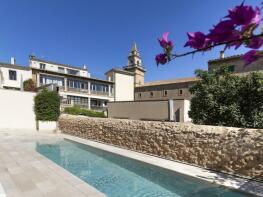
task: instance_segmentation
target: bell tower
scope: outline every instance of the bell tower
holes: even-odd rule
[[[134,84],[135,82],[135,86],[139,86],[144,84],[144,75],[146,71],[143,65],[142,64],[142,60],[139,53],[137,49],[137,46],[135,42],[134,42],[132,46],[131,52],[129,53],[128,60],[128,64],[123,69],[130,72],[134,73],[135,79]]]

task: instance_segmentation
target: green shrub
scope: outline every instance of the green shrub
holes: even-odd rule
[[[82,115],[92,117],[98,117],[105,118],[104,112],[100,112],[84,109],[77,106],[73,106],[75,107],[68,107],[64,109],[64,113],[68,114],[77,115]]]
[[[23,87],[25,91],[36,91],[36,86],[35,82],[31,79],[29,79],[23,82]]]
[[[263,74],[255,72],[244,76],[232,75],[229,71],[226,66],[222,66],[220,70],[210,72],[199,70],[196,71],[196,75],[202,79],[190,88],[190,92],[194,95],[191,100],[191,105],[189,115],[195,124],[218,125],[240,127],[263,128]]]
[[[34,111],[35,109],[36,120],[49,121],[57,121],[60,114],[60,99],[58,93],[53,91],[47,91],[45,88],[44,90],[40,92],[36,95],[34,100],[35,102]]]

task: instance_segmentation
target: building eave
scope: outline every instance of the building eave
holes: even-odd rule
[[[110,74],[108,73],[113,72],[123,74],[134,76],[135,74],[131,72],[125,70],[114,68],[110,70],[105,73],[105,75]]]
[[[125,66],[122,68],[127,69],[136,69],[140,70],[144,72],[146,72],[146,69],[145,68],[140,66],[133,65],[131,66]]]
[[[230,60],[240,59],[244,54],[237,54],[239,55],[234,55],[222,58],[213,59],[208,61],[208,64],[214,63],[227,61]],[[263,51],[260,51],[260,54],[263,54]]]
[[[4,63],[0,62],[0,67],[10,68],[13,69],[17,69],[29,71],[31,70],[31,68],[26,66],[16,65],[11,64],[7,63]]]
[[[137,86],[140,87],[144,87],[159,86],[163,86],[173,84],[186,83],[190,83],[195,82],[201,80],[200,78],[196,77],[192,77],[190,78],[181,78],[173,80],[167,80],[155,81],[146,83],[143,85]]]
[[[30,60],[41,62],[49,64],[52,64],[65,67],[79,70],[87,71],[88,70],[80,67],[79,67],[66,64],[59,63],[52,61],[41,59],[35,57],[31,57]]]

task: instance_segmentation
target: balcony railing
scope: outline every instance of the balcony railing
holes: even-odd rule
[[[68,91],[79,92],[83,92],[87,93],[88,91],[88,89],[74,88],[68,87],[68,89],[67,87]]]
[[[105,96],[109,96],[109,92],[97,91],[91,90],[91,94],[100,95]]]
[[[66,91],[66,88],[68,90],[67,91],[76,92],[83,93],[87,93],[85,94],[89,93],[89,90],[88,89],[76,88],[69,87],[65,88],[67,87],[62,86],[56,86],[58,87],[59,87],[59,90],[62,91]],[[92,90],[91,89],[90,94],[103,96],[112,97],[113,97],[114,93],[113,91],[109,96],[109,92],[100,91],[96,91]],[[47,87],[52,86],[52,84],[44,84],[40,83],[40,86],[43,87]],[[56,85],[54,83],[55,87]]]

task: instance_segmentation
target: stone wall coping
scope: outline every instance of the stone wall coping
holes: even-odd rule
[[[185,131],[185,132],[190,131],[188,132],[197,131],[212,133],[218,133],[222,134],[222,132],[227,132],[225,133],[232,132],[230,133],[237,132],[244,132],[244,131],[248,132],[252,132],[256,131],[262,133],[263,135],[263,127],[262,129],[244,128],[230,127],[222,126],[202,125],[198,125],[191,123],[187,122],[183,123],[173,122],[163,121],[159,121],[139,120],[124,119],[108,118],[101,118],[84,116],[80,115],[75,115],[63,114],[62,113],[61,118],[80,119],[92,119],[96,121],[103,121],[101,122],[109,121],[113,123],[116,123],[121,122],[129,124],[130,123],[137,123],[139,124],[150,123],[154,125],[166,126],[171,127],[179,128]]]

